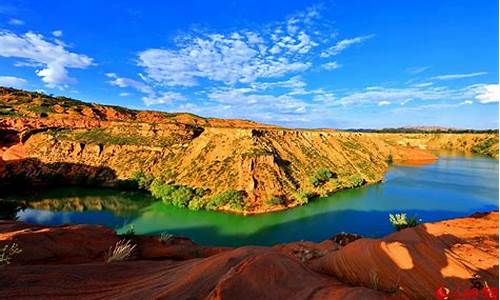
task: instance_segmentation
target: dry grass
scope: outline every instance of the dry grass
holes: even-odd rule
[[[7,244],[1,249],[0,250],[0,265],[3,265],[10,264],[14,257],[22,252],[22,250],[17,243],[13,243],[11,244]]]
[[[176,237],[173,234],[165,232],[163,232],[160,234],[159,241],[165,244],[170,244],[173,240]]]
[[[137,246],[136,244],[132,244],[130,240],[123,239],[123,240],[118,241],[115,245],[108,250],[108,257],[106,261],[106,262],[111,263],[109,262],[123,261],[127,260],[132,257],[135,251]]]

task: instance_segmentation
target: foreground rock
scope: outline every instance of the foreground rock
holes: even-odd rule
[[[473,278],[494,291],[498,286],[498,211],[454,220],[422,225],[395,233],[381,240],[367,239],[344,235],[320,243],[298,242],[270,247],[251,246],[236,248],[205,247],[197,245],[185,238],[170,238],[163,242],[156,237],[130,237],[138,247],[135,256],[129,261],[105,263],[108,249],[123,237],[116,236],[113,231],[103,227],[86,225],[74,226],[43,227],[8,221],[0,222],[0,247],[16,242],[23,251],[8,265],[3,265],[0,274],[0,299],[240,299],[433,299],[438,288],[451,293],[472,289]]]

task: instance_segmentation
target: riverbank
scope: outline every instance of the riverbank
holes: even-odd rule
[[[449,292],[458,293],[469,290],[476,281],[487,292],[486,283],[491,289],[498,288],[498,211],[468,217],[421,225],[391,234],[382,239],[355,239],[349,235],[339,236],[319,243],[297,242],[266,247],[249,246],[237,248],[200,246],[185,238],[127,236],[136,248],[129,260],[105,263],[110,251],[123,236],[118,236],[111,230],[102,226],[80,225],[50,227],[29,225],[13,221],[1,221],[0,226],[0,246],[16,243],[22,252],[14,256],[9,265],[4,265],[0,278],[0,297],[4,299],[30,299],[34,298],[67,299],[93,299],[100,296],[109,299],[184,299],[188,298],[221,299],[377,299],[392,297],[399,299],[434,298],[437,288],[446,288]]]

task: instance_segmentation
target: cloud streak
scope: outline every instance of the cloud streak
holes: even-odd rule
[[[459,79],[475,77],[485,75],[488,73],[486,72],[475,72],[475,73],[455,74],[450,74],[435,76],[430,79],[432,80],[448,80]]]
[[[356,44],[360,44],[374,37],[376,35],[372,34],[368,34],[370,35],[361,36],[342,40],[338,42],[333,46],[326,50],[321,53],[321,57],[327,57],[334,56],[339,54],[346,49]]]

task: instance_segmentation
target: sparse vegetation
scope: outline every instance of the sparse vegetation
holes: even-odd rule
[[[285,201],[283,197],[281,196],[273,196],[272,198],[267,201],[266,202],[267,205],[284,205],[285,203]]]
[[[133,238],[136,234],[134,225],[130,224],[128,227],[127,231],[124,234],[120,235],[126,238],[129,239]]]
[[[315,194],[305,191],[299,191],[294,194],[295,201],[300,205],[303,205],[308,203],[310,199],[314,197],[315,195]]]
[[[389,214],[389,220],[392,226],[398,231],[407,228],[414,227],[420,224],[421,220],[417,219],[417,217],[415,216],[409,217],[408,218],[406,213],[403,213],[399,214]]]
[[[337,175],[326,168],[319,168],[314,175],[309,178],[309,182],[315,187],[318,187],[323,185],[331,179],[337,177]]]
[[[491,156],[490,152],[492,151],[491,147],[495,144],[498,143],[498,140],[493,138],[488,138],[490,139],[486,139],[478,143],[471,148],[472,152],[482,155],[489,155]],[[496,152],[498,150],[493,149],[493,151],[495,151]]]
[[[365,179],[364,179],[357,175],[353,175],[348,178],[348,187],[351,188],[355,188],[363,186],[366,182]]]
[[[173,234],[165,232],[163,232],[160,234],[159,241],[165,244],[170,244],[171,242],[175,237]]]
[[[16,256],[22,252],[22,250],[17,243],[10,243],[12,244],[7,244],[3,246],[0,251],[0,265],[3,265],[10,264],[14,258]]]
[[[136,249],[136,244],[133,244],[130,240],[124,239],[119,241],[113,246],[108,250],[108,255],[106,261],[108,263],[113,262],[124,261],[130,259],[133,255]]]

